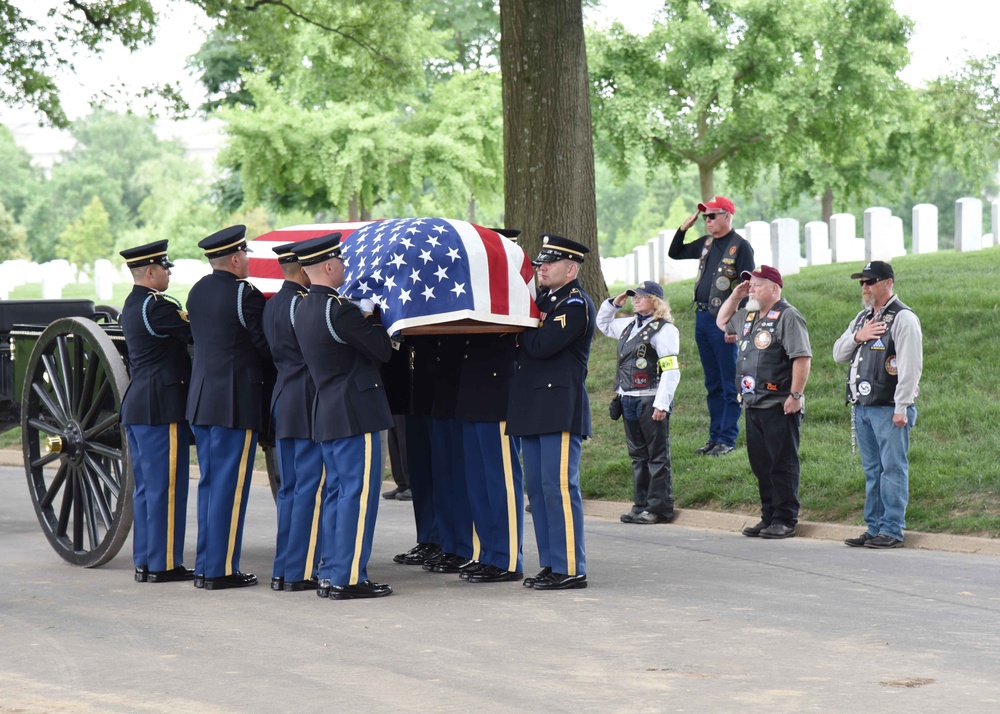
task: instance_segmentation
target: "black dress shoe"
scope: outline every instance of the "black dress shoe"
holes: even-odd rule
[[[478,572],[483,568],[487,567],[487,565],[478,561],[474,561],[467,567],[462,569],[459,573],[460,579],[468,580],[471,575]]]
[[[193,584],[195,588],[200,588],[198,589],[204,588],[205,578],[204,574],[197,574],[197,572],[194,576]]]
[[[458,573],[470,567],[475,561],[463,557],[458,555],[451,554],[435,563],[431,569],[432,572],[439,573]]]
[[[328,597],[332,600],[341,600],[384,597],[392,594],[392,589],[389,585],[376,583],[369,580],[366,580],[354,585],[331,585]]]
[[[759,536],[764,539],[783,539],[793,537],[797,534],[794,526],[790,526],[782,523],[773,523],[760,531]]]
[[[177,566],[172,569],[163,571],[150,571],[148,574],[148,582],[155,583],[185,581],[189,581],[194,579],[195,575],[193,570],[181,566]]]
[[[583,574],[572,576],[552,572],[548,578],[538,580],[533,583],[532,588],[539,590],[556,590],[581,589],[587,587],[587,575]]]
[[[135,582],[147,582],[149,573],[147,566],[135,566],[134,578]]]
[[[753,526],[748,526],[743,529],[742,534],[747,537],[759,537],[762,530],[763,530],[771,525],[763,520],[762,520]]]
[[[398,487],[382,493],[382,498],[388,500],[395,500],[396,495],[399,491]]]
[[[852,547],[862,547],[869,541],[875,538],[876,536],[866,531],[857,537],[849,538],[845,539],[845,544]]]
[[[398,491],[395,495],[395,500],[400,501],[412,501],[412,494],[410,489],[406,488]]]
[[[314,590],[318,589],[318,579],[314,577],[306,580],[285,582],[283,586],[284,590],[290,592],[296,592]]]
[[[272,577],[271,581],[270,586],[273,591],[282,591],[284,588],[284,578],[279,576],[280,577]]]
[[[441,548],[433,543],[418,543],[415,547],[406,552],[394,556],[393,561],[398,564],[415,565],[421,565],[426,561],[441,554]]]
[[[430,555],[425,559],[421,565],[424,570],[429,571],[433,571],[434,566],[442,560],[452,556],[440,550],[431,555]]]
[[[492,565],[482,565],[478,570],[469,574],[467,581],[471,583],[489,583],[518,581],[523,578],[523,573],[514,571],[508,571]]]
[[[552,571],[550,567],[544,567],[533,577],[524,578],[522,585],[527,588],[532,588],[535,582],[547,579],[551,577]]]
[[[256,575],[249,573],[243,573],[238,571],[226,576],[212,577],[206,577],[204,583],[204,589],[209,590],[214,590],[236,588],[252,586],[256,585],[258,581]]]
[[[716,442],[709,441],[704,445],[693,452],[697,455],[704,455],[714,447],[716,446]]]
[[[325,598],[329,597],[331,586],[329,579],[319,579],[317,585],[316,595],[321,598]]]

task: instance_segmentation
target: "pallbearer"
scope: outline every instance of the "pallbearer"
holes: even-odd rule
[[[392,427],[392,418],[378,366],[389,360],[392,348],[388,335],[372,314],[337,293],[344,280],[344,264],[340,257],[340,232],[295,244],[293,249],[311,282],[310,292],[296,311],[295,334],[317,391],[312,407],[313,439],[321,443],[326,472],[323,518],[322,554],[317,595],[334,599],[373,598],[392,594],[391,587],[368,580],[367,571],[379,499],[382,469],[381,431]]]
[[[171,264],[167,254],[168,240],[162,240],[122,251],[135,283],[125,302],[120,320],[129,353],[130,383],[122,402],[121,422],[125,425],[135,483],[133,541],[136,582],[162,582],[193,579],[194,573],[183,564],[189,470],[189,427],[184,415],[192,366],[187,348],[191,336],[190,324],[180,302],[162,292],[169,285]]]

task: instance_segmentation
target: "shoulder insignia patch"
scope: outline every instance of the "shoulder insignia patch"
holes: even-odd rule
[[[572,298],[568,298],[565,302],[566,305],[573,304],[585,304],[585,301],[581,298],[576,297]]]

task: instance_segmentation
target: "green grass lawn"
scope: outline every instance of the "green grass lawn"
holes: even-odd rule
[[[951,251],[893,260],[898,294],[921,318],[924,336],[924,366],[916,427],[911,431],[909,527],[914,530],[1000,536],[1000,363],[996,351],[1000,334],[1000,247],[963,255]],[[803,520],[861,523],[864,483],[859,456],[851,453],[849,409],[843,401],[846,366],[833,363],[831,346],[860,308],[860,287],[848,277],[862,266],[842,264],[807,268],[800,274],[787,277],[783,296],[801,311],[807,320],[814,354],[808,387],[801,443],[802,480],[800,492]],[[714,509],[757,515],[759,506],[755,479],[748,465],[742,433],[735,453],[721,458],[694,457],[693,451],[707,439],[708,422],[702,371],[694,339],[694,313],[690,310],[691,280],[665,287],[681,337],[681,380],[670,421],[675,496],[679,507]],[[615,364],[615,341],[598,334],[591,351],[589,384],[595,437],[584,442],[581,468],[584,494],[589,498],[629,501],[632,497],[631,470],[621,422],[611,422],[607,415]],[[67,286],[65,297],[94,297],[82,285]],[[0,446],[18,448],[16,430],[0,436]],[[130,287],[120,284],[111,303],[120,306]],[[25,286],[14,291],[12,298],[40,297]],[[183,300],[189,286],[171,286],[170,293]]]
[[[911,432],[909,529],[1000,536],[1000,363],[996,351],[1000,333],[1000,247],[973,253],[946,252],[894,259],[897,294],[921,319],[924,338],[924,369],[921,381],[917,423]],[[860,308],[860,287],[848,277],[862,265],[843,264],[808,268],[785,279],[783,295],[807,320],[813,352],[812,368],[806,392],[806,417],[801,431],[801,519],[862,524],[864,481],[859,455],[851,453],[849,408],[843,403],[847,366],[833,363],[831,346]],[[757,515],[759,506],[756,483],[747,460],[742,431],[734,454],[720,458],[697,457],[692,452],[707,440],[708,422],[702,371],[694,338],[694,314],[689,308],[692,280],[665,287],[681,337],[682,376],[670,421],[674,490],[678,506],[724,510]],[[584,442],[581,470],[584,493],[588,498],[631,500],[631,470],[621,422],[611,422],[607,415],[615,363],[615,341],[597,333],[591,354],[588,387],[592,402],[594,438]]]

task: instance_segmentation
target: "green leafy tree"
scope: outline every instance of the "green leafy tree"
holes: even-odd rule
[[[0,262],[16,259],[26,259],[30,257],[27,248],[27,234],[24,228],[16,223],[12,214],[0,202]]]
[[[114,242],[109,226],[109,217],[99,197],[95,195],[90,203],[85,207],[80,217],[66,228],[59,236],[57,246],[58,257],[64,258],[82,270],[89,271],[95,260],[101,258],[112,259]]]
[[[0,125],[0,201],[11,213],[15,220],[19,219],[32,196],[40,188],[41,176],[31,165],[31,158],[27,151],[17,145],[11,132],[6,126]]]

